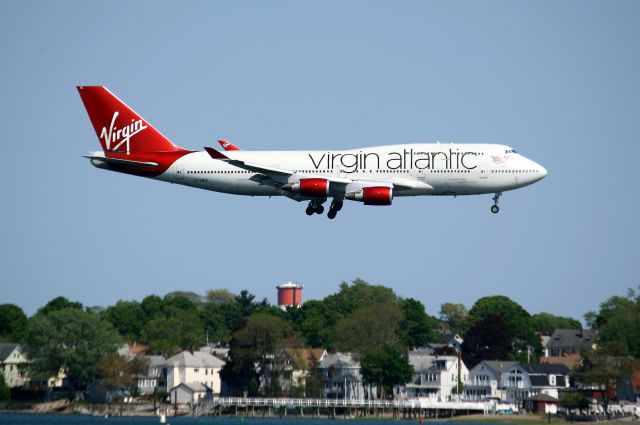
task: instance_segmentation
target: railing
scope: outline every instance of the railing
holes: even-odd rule
[[[282,407],[301,408],[365,408],[404,409],[429,409],[481,411],[485,413],[493,409],[493,404],[485,401],[440,401],[433,399],[422,398],[405,400],[371,400],[337,399],[279,398],[255,398],[233,397],[215,397],[206,401],[198,410],[203,413],[218,406],[223,407],[269,407],[278,408]]]

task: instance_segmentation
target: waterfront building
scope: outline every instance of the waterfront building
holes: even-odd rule
[[[468,379],[465,383],[465,395],[470,398],[494,399],[498,399],[502,400],[506,399],[505,388],[502,384],[503,381],[502,376],[516,364],[516,362],[510,361],[482,361],[470,370]]]
[[[468,378],[469,372],[463,361],[457,356],[441,356],[429,354],[425,354],[425,350],[417,350],[408,352],[409,361],[414,370],[412,380],[404,385],[396,386],[394,390],[395,398],[408,398],[427,397],[443,401],[449,400],[457,391],[461,391],[464,384]],[[458,385],[458,376],[460,379],[460,385]]]
[[[220,376],[220,372],[225,362],[210,354],[198,351],[184,351],[166,360],[164,364],[166,371],[166,386],[171,391],[181,384],[202,384],[211,389],[212,393],[216,394],[220,394],[222,389],[222,384]]]
[[[586,329],[556,329],[550,337],[544,347],[544,353],[546,357],[563,357],[576,354],[581,356],[587,351],[595,349],[596,345],[596,341],[597,331]]]
[[[557,364],[522,364],[516,363],[503,374],[501,384],[505,389],[505,401],[511,403],[520,403],[524,400],[540,394],[544,394],[552,397],[558,399],[562,391],[567,389],[570,385],[569,376],[570,371],[566,366]]]
[[[170,401],[174,404],[194,404],[208,397],[211,397],[213,393],[212,389],[206,385],[201,383],[182,383],[170,390]]]
[[[6,385],[11,388],[22,386],[28,382],[28,378],[25,371],[28,361],[17,343],[0,343],[0,372],[3,375]]]
[[[376,398],[376,390],[375,386],[369,386],[365,387],[361,373],[361,368],[360,364],[354,357],[353,353],[342,353],[326,354],[318,364],[318,368],[322,381],[325,398],[336,399],[344,399],[357,400],[372,399]]]
[[[145,395],[152,394],[155,392],[167,392],[166,375],[165,364],[167,360],[164,357],[157,355],[143,357],[149,362],[147,375],[137,377],[137,387],[139,395]]]

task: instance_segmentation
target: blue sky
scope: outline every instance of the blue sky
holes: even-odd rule
[[[640,124],[640,3],[633,1],[446,2],[410,1],[237,2],[223,1],[54,2],[21,0],[2,2],[0,17],[0,132],[2,136],[4,180],[0,213],[0,302],[16,303],[30,313],[59,294],[89,305],[101,305],[177,290],[246,289],[275,303],[275,285],[291,279],[305,285],[304,298],[320,298],[336,291],[340,281],[358,278],[392,287],[400,296],[419,298],[433,315],[445,301],[470,305],[481,296],[507,294],[533,314],[542,311],[579,317],[609,296],[637,286],[640,238],[638,168]],[[490,214],[491,196],[399,198],[388,208],[348,203],[335,220],[303,214],[305,206],[283,198],[261,199],[219,194],[98,170],[80,156],[100,148],[74,86],[104,84],[177,144],[195,150],[225,137],[246,150],[336,149],[410,142],[489,142],[509,145],[549,169],[548,177],[536,185],[503,195],[500,215]]]

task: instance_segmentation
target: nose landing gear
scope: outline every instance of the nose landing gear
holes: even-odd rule
[[[499,199],[502,194],[502,192],[497,192],[493,198],[494,202],[494,204],[495,205],[491,206],[491,212],[495,214],[497,214],[498,213],[500,209],[498,205],[498,203]]]

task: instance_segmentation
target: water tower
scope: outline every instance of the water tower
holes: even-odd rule
[[[300,307],[302,302],[302,293],[303,285],[291,282],[287,282],[276,286],[278,293],[278,306],[283,309],[292,306]]]

